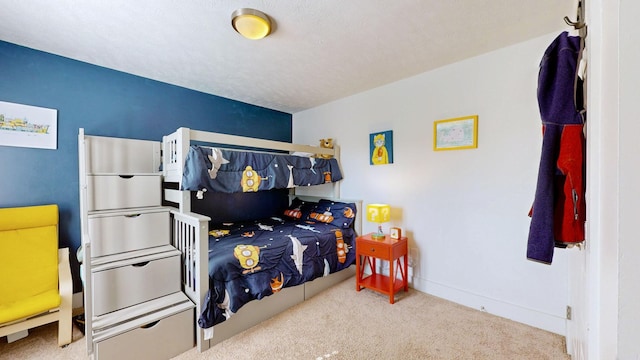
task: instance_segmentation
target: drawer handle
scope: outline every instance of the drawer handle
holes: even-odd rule
[[[371,252],[375,252],[375,248],[371,248]]]
[[[120,175],[118,176],[124,179],[129,179],[134,177],[134,175]]]
[[[133,214],[123,215],[127,218],[133,218],[141,216],[141,214],[139,213],[137,214]]]
[[[158,321],[155,321],[151,323],[142,326],[139,328],[146,329],[151,328],[158,324],[160,321],[161,320],[156,320]]]
[[[133,264],[130,266],[137,267],[142,267],[146,266],[149,262],[150,261],[144,261],[146,262],[135,263],[137,264]]]

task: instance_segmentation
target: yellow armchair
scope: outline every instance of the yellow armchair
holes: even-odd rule
[[[34,327],[53,322],[58,321],[58,346],[64,346],[72,342],[72,302],[73,288],[70,269],[68,248],[58,249],[58,228],[59,214],[57,205],[0,208],[0,283],[0,337],[22,332]]]

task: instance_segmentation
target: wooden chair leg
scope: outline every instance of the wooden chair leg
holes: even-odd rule
[[[61,308],[60,314],[60,318],[58,324],[58,346],[62,347],[67,345],[72,342],[72,334],[73,330],[72,325],[72,315],[71,310],[63,312]]]
[[[61,302],[59,310],[58,329],[58,345],[62,347],[72,343],[72,306],[73,287],[70,270],[69,261],[69,255],[68,248],[59,249],[59,283]]]

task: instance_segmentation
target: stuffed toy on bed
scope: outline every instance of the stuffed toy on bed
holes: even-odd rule
[[[334,143],[332,138],[328,138],[326,139],[320,139],[320,147],[332,149],[334,148]],[[317,154],[316,157],[320,158],[329,159],[333,157],[333,155],[325,154]]]

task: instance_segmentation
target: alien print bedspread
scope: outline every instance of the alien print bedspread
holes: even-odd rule
[[[224,321],[235,313],[247,302],[269,296],[285,287],[294,286],[344,269],[355,263],[355,231],[351,228],[337,227],[329,223],[304,221],[274,217],[262,220],[241,223],[212,225],[209,238],[209,263],[210,285],[205,304],[198,320],[200,327],[207,328]]]
[[[297,186],[304,186],[317,185],[341,180],[342,176],[337,159],[325,159],[313,157],[230,150],[192,145],[186,157],[182,180],[181,190],[196,191],[205,190],[228,193],[251,192],[274,189],[291,188]]]

